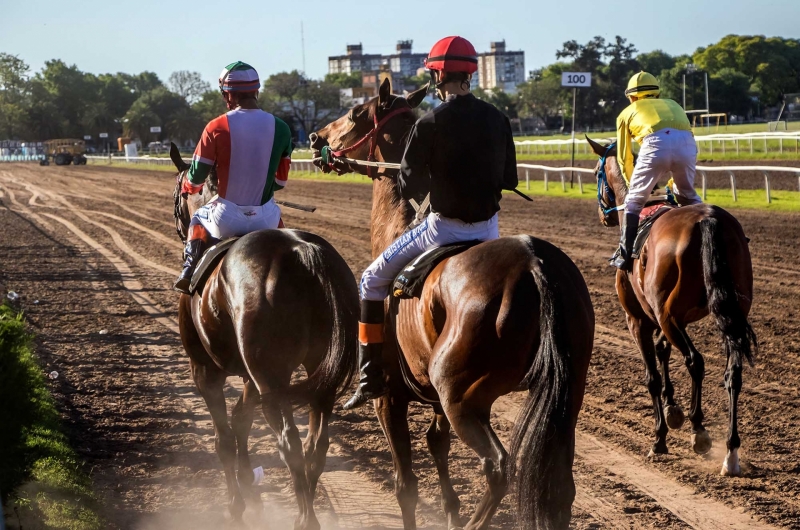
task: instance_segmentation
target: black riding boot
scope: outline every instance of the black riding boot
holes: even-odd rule
[[[360,380],[355,393],[343,407],[344,411],[360,407],[369,401],[385,395],[389,391],[383,366],[382,352],[383,348],[384,302],[377,301],[361,300],[361,318],[359,324],[359,343],[358,360],[360,372]]]
[[[631,255],[638,229],[639,219],[639,214],[625,214],[622,223],[620,245],[618,249],[609,261],[611,265],[621,270],[627,271],[631,270],[632,264],[632,260]]]
[[[173,287],[175,290],[184,294],[188,294],[192,276],[197,265],[205,249],[205,242],[201,239],[195,239],[187,242],[184,252],[185,258],[183,269]]]

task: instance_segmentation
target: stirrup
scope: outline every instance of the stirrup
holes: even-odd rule
[[[175,282],[172,289],[183,294],[189,295],[191,294],[189,290],[190,288],[191,280],[181,277]]]
[[[385,381],[381,388],[375,391],[363,390],[362,386],[358,387],[355,393],[343,406],[343,410],[352,410],[360,407],[364,405],[369,401],[379,398],[389,393],[389,388]]]

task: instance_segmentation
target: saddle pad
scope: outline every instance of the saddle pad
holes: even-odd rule
[[[393,285],[393,296],[399,298],[411,298],[420,297],[427,277],[436,266],[445,259],[460,253],[482,242],[478,240],[460,242],[431,249],[422,254],[403,269],[396,278]]]
[[[631,255],[632,259],[638,259],[642,249],[648,238],[653,225],[658,218],[665,213],[675,208],[673,205],[663,203],[647,207],[641,211],[640,218],[640,223],[638,228]]]
[[[222,241],[209,248],[202,256],[192,276],[189,290],[191,295],[197,292],[201,292],[209,276],[230,248],[240,237],[234,237]]]

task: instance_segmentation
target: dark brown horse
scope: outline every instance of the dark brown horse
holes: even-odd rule
[[[670,350],[673,345],[681,351],[692,380],[690,419],[693,431],[692,446],[697,454],[706,454],[713,443],[703,424],[702,387],[705,371],[704,359],[687,334],[686,327],[710,314],[722,335],[727,361],[724,383],[729,395],[728,451],[722,466],[722,475],[737,475],[741,474],[738,453],[740,442],[737,417],[738,399],[742,385],[743,360],[751,362],[757,349],[756,336],[747,319],[752,304],[753,288],[752,264],[747,239],[739,222],[725,210],[712,205],[701,204],[670,210],[656,220],[639,258],[635,260],[631,272],[618,271],[616,278],[617,295],[627,315],[627,324],[645,362],[648,389],[652,399],[655,413],[655,440],[650,454],[667,454],[666,436],[669,428],[681,428],[685,415],[674,399],[674,391],[669,376]],[[601,158],[597,165],[599,213],[602,224],[613,227],[619,224],[618,211],[624,204],[628,189],[617,162],[615,146],[604,146],[589,140],[593,149]],[[657,367],[657,358],[663,371],[663,383]],[[667,404],[665,412],[662,403],[662,395]]]
[[[229,494],[229,509],[234,519],[240,519],[245,509],[245,497],[257,501],[258,495],[250,491],[254,478],[248,455],[248,437],[255,407],[260,403],[265,417],[276,436],[281,457],[289,469],[300,512],[294,524],[297,529],[319,529],[312,503],[317,484],[324,467],[329,444],[328,423],[335,400],[351,381],[356,366],[358,300],[355,280],[345,261],[327,241],[310,233],[286,229],[254,232],[239,239],[212,273],[201,294],[181,295],[179,302],[179,323],[182,342],[189,357],[194,380],[212,415],[216,436],[216,449],[224,469]],[[183,240],[192,214],[216,193],[214,180],[207,182],[201,195],[181,195],[181,182],[188,168],[173,145],[172,158],[179,172],[175,189],[176,227]],[[244,379],[244,391],[234,408],[229,426],[223,386],[228,376],[238,376]],[[309,403],[308,434],[302,443],[293,417],[293,405]],[[303,381],[291,383],[292,374],[302,365],[309,376]]]
[[[460,502],[450,482],[448,463],[450,428],[479,456],[488,486],[466,529],[486,528],[512,481],[518,494],[518,517],[523,528],[567,529],[575,493],[572,471],[576,422],[582,403],[594,332],[594,312],[584,279],[572,261],[555,246],[525,234],[482,243],[437,265],[428,278],[420,299],[408,299],[387,306],[385,357],[391,393],[375,401],[376,413],[390,445],[396,473],[395,490],[406,530],[416,528],[417,479],[412,470],[411,444],[407,414],[410,401],[431,402],[434,414],[426,439],[437,468],[449,528],[460,527]],[[342,151],[370,133],[376,135],[375,159],[399,163],[407,134],[415,121],[412,113],[398,113],[375,134],[369,131],[396,109],[416,107],[425,95],[425,88],[404,98],[392,95],[388,80],[380,87],[379,96],[352,109],[347,115],[312,135],[312,147],[318,152],[325,144]],[[414,210],[401,197],[393,170],[381,170],[374,174],[371,234],[373,257],[378,255],[409,226]],[[489,423],[492,405],[500,396],[519,390],[529,392],[519,414],[508,453]],[[367,142],[347,155],[351,159],[367,159],[369,148]],[[366,168],[338,163],[333,168],[340,173],[354,169],[366,175]],[[411,386],[403,379],[401,363],[407,368]]]

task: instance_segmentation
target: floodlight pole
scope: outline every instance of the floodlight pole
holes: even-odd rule
[[[577,87],[573,87],[573,101],[572,124],[572,134],[571,157],[571,166],[569,167],[574,167],[575,163],[575,137],[576,107]],[[570,172],[570,188],[573,188],[574,184],[574,175],[572,169]]]

